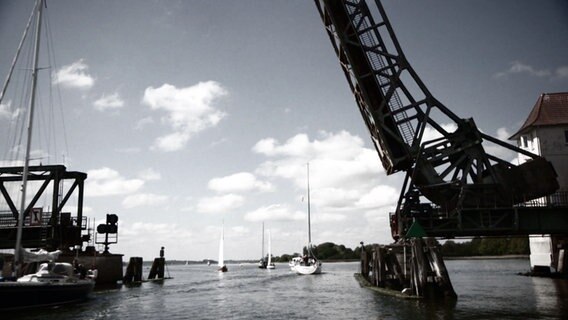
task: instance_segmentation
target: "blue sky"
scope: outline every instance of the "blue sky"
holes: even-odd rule
[[[41,96],[47,106],[50,82],[60,98],[53,124],[39,123],[33,149],[43,163],[63,163],[71,170],[88,172],[85,203],[86,214],[100,222],[108,212],[120,215],[119,243],[112,251],[150,259],[157,255],[160,246],[166,246],[166,255],[174,260],[216,258],[222,220],[225,224],[225,252],[228,259],[259,259],[262,221],[271,232],[274,255],[299,251],[306,238],[306,162],[310,162],[314,244],[330,241],[354,247],[361,241],[391,243],[388,216],[398,197],[403,174],[386,177],[312,1],[75,1],[49,0],[47,9],[55,61],[43,60]],[[521,126],[540,93],[568,91],[568,5],[563,1],[386,1],[382,1],[407,58],[435,97],[461,117],[473,117],[482,131],[504,139]],[[0,3],[0,76],[4,79],[34,2],[5,0]],[[0,130],[5,137],[19,107],[5,99],[0,109]],[[5,139],[0,140],[4,163],[21,157]],[[53,127],[58,145],[52,148],[45,130]],[[64,113],[65,132],[60,128]]]

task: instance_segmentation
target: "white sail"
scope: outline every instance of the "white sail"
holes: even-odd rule
[[[220,241],[219,248],[219,252],[218,265],[219,267],[223,267],[225,265],[224,260],[224,227],[223,227]]]
[[[272,264],[271,263],[271,241],[270,230],[268,230],[268,265]]]
[[[307,213],[308,231],[308,235],[307,254],[302,258],[297,260],[293,260],[293,264],[291,264],[291,268],[298,274],[303,275],[317,274],[321,273],[322,267],[322,263],[316,258],[311,249],[312,248],[311,237],[311,229],[310,194],[309,171],[309,162],[307,165]]]
[[[270,230],[268,230],[268,257],[267,268],[270,269],[274,269],[275,267],[275,266],[271,259],[272,256],[271,251],[271,237]]]

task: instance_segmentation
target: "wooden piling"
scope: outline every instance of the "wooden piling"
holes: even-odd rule
[[[435,239],[414,238],[410,240],[390,245],[373,245],[370,252],[361,252],[361,275],[369,284],[382,290],[397,293],[406,292],[403,294],[423,298],[446,298],[453,299],[458,298],[453,288],[438,245]]]
[[[153,263],[149,274],[148,279],[164,279],[165,258],[161,257],[162,258],[155,258],[154,262]]]
[[[361,259],[360,264],[361,274],[366,280],[370,280],[368,279],[369,273],[369,259],[368,254],[364,247],[362,247],[361,254]]]
[[[141,282],[142,280],[142,273],[143,259],[140,257],[131,257],[129,261],[125,275],[123,279],[123,283],[127,284],[135,282]]]

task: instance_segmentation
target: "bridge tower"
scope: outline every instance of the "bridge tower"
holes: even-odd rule
[[[553,165],[558,175],[559,189],[557,193],[553,194],[546,199],[552,205],[568,203],[568,92],[563,93],[542,93],[522,126],[510,139],[516,141],[518,147],[530,152],[547,158]],[[548,235],[544,236],[531,236],[529,240],[531,252],[530,256],[531,272],[536,275],[545,275],[553,273],[568,274],[568,237],[560,235]],[[519,163],[527,162],[527,157],[519,153],[518,158]]]

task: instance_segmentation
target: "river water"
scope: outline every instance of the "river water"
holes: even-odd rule
[[[96,291],[88,301],[78,304],[39,310],[0,315],[1,319],[221,319],[447,319],[568,319],[568,280],[557,280],[519,276],[517,272],[525,272],[529,269],[528,259],[502,259],[496,260],[451,260],[446,262],[451,279],[458,296],[457,303],[437,303],[402,300],[388,296],[384,296],[359,286],[353,276],[358,270],[358,263],[324,263],[324,273],[320,275],[299,276],[290,272],[287,264],[277,264],[275,270],[262,270],[253,265],[228,265],[229,271],[223,274],[218,273],[215,266],[197,265],[168,265],[166,274],[174,278],[159,282],[147,282],[134,286],[123,286],[119,289]],[[149,274],[146,268],[144,274]]]

